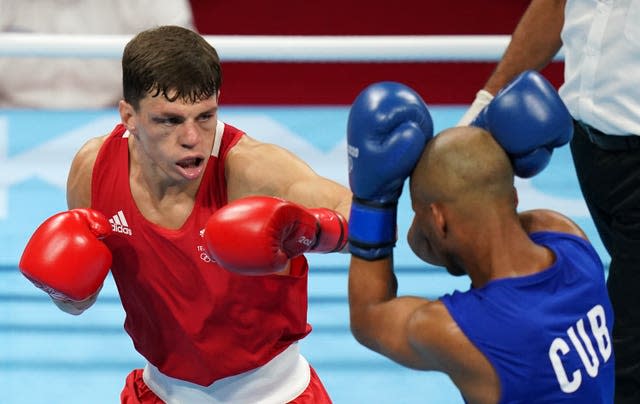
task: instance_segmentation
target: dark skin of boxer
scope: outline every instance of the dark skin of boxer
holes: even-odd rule
[[[475,287],[481,287],[491,280],[535,274],[549,267],[556,259],[550,250],[533,242],[527,234],[543,230],[569,233],[586,239],[585,233],[567,217],[549,210],[536,210],[518,213],[516,192],[513,183],[513,174],[508,157],[487,131],[472,127],[457,127],[443,132],[429,142],[411,177],[410,188],[414,219],[408,234],[409,244],[418,257],[431,264],[444,267],[453,275],[467,274]],[[441,301],[409,296],[397,297],[397,280],[393,270],[393,256],[371,262],[352,256],[349,278],[349,293],[352,332],[359,342],[405,366],[416,369],[441,371],[448,375],[469,403],[496,403],[500,397],[500,384],[496,373],[489,361],[468,339],[453,319]]]

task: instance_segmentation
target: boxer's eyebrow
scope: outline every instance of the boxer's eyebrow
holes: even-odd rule
[[[178,124],[183,123],[186,119],[185,117],[179,114],[171,113],[159,113],[161,114],[151,116],[151,120],[155,123],[165,123]]]

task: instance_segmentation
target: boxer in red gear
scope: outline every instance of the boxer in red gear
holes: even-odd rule
[[[167,26],[144,31],[127,43],[122,60],[124,99],[118,104],[122,122],[108,135],[92,139],[83,146],[74,158],[68,179],[67,198],[69,209],[88,208],[106,217],[111,226],[111,234],[96,242],[104,243],[112,255],[111,270],[126,314],[125,329],[139,352],[149,361],[143,369],[135,369],[127,378],[120,400],[127,403],[180,402],[204,402],[327,403],[332,402],[317,375],[300,353],[297,342],[312,330],[307,321],[307,262],[302,251],[330,252],[344,246],[346,228],[341,228],[350,209],[351,193],[347,188],[317,174],[304,162],[281,147],[256,141],[239,130],[218,120],[221,72],[216,50],[197,34],[183,28]],[[300,217],[318,225],[314,232],[302,232],[323,242],[292,254],[282,270],[266,267],[264,276],[251,276],[225,269],[212,258],[204,237],[208,219],[227,204],[239,205],[255,194],[276,198],[296,206],[291,223],[279,222],[281,226],[297,226]],[[94,292],[81,301],[52,297],[61,309],[78,315],[95,301],[101,282],[96,282]],[[51,266],[40,253],[35,271],[40,279],[52,279],[70,269]],[[277,209],[271,205],[247,220],[270,222]],[[252,255],[252,240],[236,240],[247,247],[234,250],[243,259]],[[259,232],[251,236],[265,240],[272,236]],[[37,249],[26,249],[23,255],[39,254]],[[92,270],[74,266],[73,271]],[[313,215],[318,209],[326,215]]]

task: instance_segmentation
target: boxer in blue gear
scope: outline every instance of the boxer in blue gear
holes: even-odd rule
[[[466,126],[445,130],[428,141],[413,170],[395,172],[393,180],[398,190],[409,172],[412,207],[415,214],[408,236],[409,245],[420,259],[445,268],[452,274],[469,276],[472,286],[466,291],[455,291],[434,300],[397,294],[398,281],[393,271],[393,251],[373,259],[358,252],[352,253],[349,274],[349,295],[351,331],[360,343],[405,366],[420,370],[440,371],[448,375],[468,403],[514,403],[518,402],[553,403],[612,403],[614,390],[614,359],[611,336],[613,315],[605,284],[603,265],[583,231],[567,217],[549,210],[517,211],[517,198],[514,183],[514,162],[492,135],[480,127]],[[366,173],[352,173],[360,167],[353,165],[350,175],[358,179]],[[367,148],[359,148],[359,158],[366,160]],[[375,159],[386,160],[384,153],[378,153]],[[358,134],[349,133],[351,144]],[[394,231],[396,225],[386,222]]]

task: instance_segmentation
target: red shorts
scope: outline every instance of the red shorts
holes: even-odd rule
[[[135,369],[127,376],[124,387],[121,393],[121,404],[163,404],[163,401],[152,392],[144,382],[142,377],[143,369]],[[290,402],[290,404],[331,404],[332,402],[318,375],[312,367],[310,367],[310,381],[308,386],[300,395]]]

